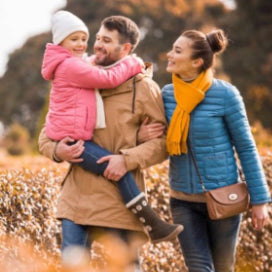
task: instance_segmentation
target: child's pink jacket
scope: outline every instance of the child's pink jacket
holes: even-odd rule
[[[140,62],[133,57],[129,57],[125,58],[110,69],[102,69],[91,65],[79,58],[74,56],[67,50],[60,45],[47,44],[43,59],[42,68],[42,75],[45,80],[52,80],[52,88],[50,93],[49,110],[46,119],[46,133],[48,137],[54,140],[60,140],[67,136],[69,136],[76,140],[80,139],[85,140],[91,140],[96,120],[96,111],[95,88],[113,88],[118,86],[131,77],[141,72],[141,67]]]

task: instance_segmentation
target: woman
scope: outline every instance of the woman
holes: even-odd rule
[[[270,195],[261,164],[250,129],[243,102],[238,90],[231,84],[213,77],[212,69],[216,53],[223,52],[227,45],[227,39],[222,30],[215,30],[206,35],[200,31],[190,30],[184,32],[174,43],[171,51],[167,54],[168,60],[167,72],[172,73],[172,84],[166,85],[162,91],[163,99],[169,126],[167,136],[167,146],[170,157],[169,179],[171,191],[170,205],[174,223],[184,225],[184,230],[179,236],[179,240],[184,256],[186,264],[190,272],[204,272],[208,271],[225,272],[234,271],[235,252],[240,223],[241,215],[219,220],[211,220],[208,216],[204,195],[196,169],[192,159],[192,151],[207,191],[213,189],[236,183],[239,178],[238,169],[233,150],[235,149],[239,157],[250,193],[252,209],[252,221],[256,229],[260,230],[264,225],[268,216],[266,203],[270,202]],[[145,134],[149,135],[151,130],[145,129]]]

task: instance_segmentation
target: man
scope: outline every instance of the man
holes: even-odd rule
[[[152,73],[150,65],[144,73],[139,74],[115,89],[100,90],[103,98],[106,120],[106,128],[96,130],[93,137],[93,141],[114,154],[100,159],[98,163],[107,161],[108,165],[104,173],[105,178],[86,171],[76,165],[72,165],[64,181],[57,209],[57,217],[62,219],[63,248],[73,245],[88,246],[97,232],[113,232],[117,234],[126,242],[130,239],[131,234],[136,234],[140,237],[143,233],[143,229],[134,214],[125,207],[116,184],[110,181],[118,181],[128,170],[132,172],[141,191],[145,191],[144,179],[140,169],[162,162],[167,156],[164,137],[156,138],[137,145],[137,133],[141,125],[148,116],[151,123],[159,123],[166,126],[163,104],[158,85],[151,78]],[[135,23],[126,17],[118,16],[112,16],[104,19],[96,36],[96,40],[94,45],[95,61],[97,65],[106,66],[112,65],[133,51],[137,46],[139,39],[139,30]],[[78,157],[84,149],[83,142],[79,141],[73,145],[69,145],[71,139],[66,138],[57,143],[47,138],[43,128],[39,140],[39,147],[42,154],[56,161],[67,161],[75,163],[81,161]]]

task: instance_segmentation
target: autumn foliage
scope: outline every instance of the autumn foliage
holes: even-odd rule
[[[116,238],[106,236],[102,242],[105,246],[98,242],[94,243],[91,252],[91,262],[87,262],[84,254],[78,252],[78,256],[71,259],[70,267],[61,267],[60,262],[60,242],[61,238],[60,223],[54,217],[56,202],[59,194],[61,183],[67,169],[67,164],[56,164],[40,156],[27,156],[12,158],[5,154],[0,157],[0,200],[1,204],[0,217],[0,272],[7,272],[30,272],[34,271],[45,272],[93,271],[98,272],[102,271],[117,272],[125,271],[126,262],[128,258],[126,246]],[[272,224],[271,220],[262,232],[256,232],[252,227],[249,213],[244,215],[244,219],[241,228],[239,247],[238,245],[236,272],[243,272],[263,271],[267,272],[272,270]],[[141,250],[142,269],[146,272],[173,272],[186,271],[179,245],[177,241],[173,243],[165,242],[154,245],[147,243]],[[161,217],[168,221],[172,219],[169,211],[169,193],[167,171],[168,173],[168,163],[166,162],[145,170],[146,179],[150,203]],[[262,158],[266,174],[271,189],[272,187],[272,153],[268,151],[262,151]]]

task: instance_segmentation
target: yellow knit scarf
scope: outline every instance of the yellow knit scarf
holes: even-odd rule
[[[210,88],[213,78],[213,74],[211,69],[207,69],[207,70],[199,74],[197,78],[192,82],[185,82],[175,74],[172,75],[172,79],[174,87],[174,93],[177,104],[172,117],[170,123],[167,134],[166,145],[167,143],[167,149],[170,155],[179,155],[182,153],[187,153],[187,147],[186,143],[188,135],[190,120],[190,114],[199,103],[204,99],[206,91]]]

